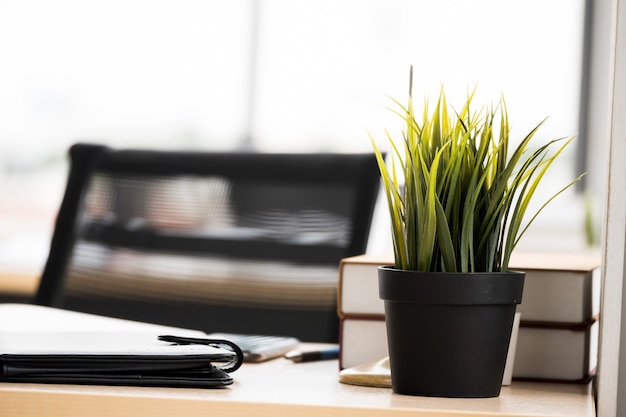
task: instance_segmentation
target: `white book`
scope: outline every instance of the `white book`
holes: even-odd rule
[[[514,255],[509,265],[509,269],[524,271],[526,275],[522,302],[516,309],[521,313],[523,321],[532,321],[566,323],[584,323],[590,321],[599,314],[600,298],[601,259],[599,254],[521,254]]]
[[[568,327],[553,325],[546,326],[520,325],[518,330],[516,343],[509,348],[514,355],[511,363],[513,379],[548,380],[574,382],[586,382],[593,373],[597,362],[597,349],[598,339],[597,335],[598,323],[593,321],[585,325]],[[382,317],[345,317],[341,319],[340,346],[340,369],[349,368],[377,360],[388,356],[385,321]]]
[[[535,321],[569,323],[582,323],[590,320],[599,313],[600,283],[600,256],[596,254],[515,254],[510,263],[510,269],[524,271],[526,274],[522,302],[516,310],[521,313],[523,321]],[[338,316],[361,316],[384,315],[384,302],[379,298],[378,285],[378,266],[393,264],[393,256],[380,256],[361,255],[342,259],[339,267],[338,300]]]
[[[377,360],[388,356],[388,351],[385,320],[379,317],[373,317],[369,319],[364,317],[347,317],[341,319],[340,332],[340,344],[339,363],[341,369],[349,368],[369,362]]]
[[[598,332],[599,324],[596,320],[582,326],[565,327],[549,326],[531,326],[525,325],[519,328],[517,351],[513,372],[513,377],[519,379],[530,379],[585,382],[594,374],[597,365],[598,345]]]
[[[373,257],[369,255],[359,255],[354,257],[344,258],[340,263],[339,269],[338,292],[338,313],[340,317],[347,316],[359,316],[384,315],[384,306],[383,301],[379,298],[378,281],[378,267],[381,265],[393,265],[393,256],[386,256]]]

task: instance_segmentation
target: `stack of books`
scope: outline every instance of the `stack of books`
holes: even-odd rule
[[[378,360],[388,356],[385,321],[384,302],[379,298],[378,285],[378,266],[393,264],[393,258],[387,257],[374,257],[366,254],[342,259],[339,268],[338,293],[338,312],[340,324],[339,346],[340,344],[339,363],[341,369],[349,368],[369,362]]]
[[[566,381],[571,382],[587,382],[594,375],[597,362],[601,273],[601,259],[599,254],[574,254],[570,255],[558,254],[519,254],[510,261],[510,269],[523,270],[526,274],[523,299],[517,310],[521,315],[513,377],[517,379]]]
[[[509,269],[525,271],[526,275],[523,299],[517,310],[521,317],[513,368],[513,379],[571,382],[586,382],[593,376],[597,358],[599,300],[600,296],[600,256],[593,254],[516,254],[511,261]],[[393,265],[393,257],[360,255],[342,260],[339,268],[338,301],[338,313],[340,320],[340,368],[344,369],[380,359],[388,355],[387,347],[384,306],[378,292],[378,265]]]

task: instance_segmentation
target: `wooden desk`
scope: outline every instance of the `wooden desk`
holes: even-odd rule
[[[0,384],[0,414],[4,417],[32,417],[165,416],[179,417],[212,416],[226,417],[230,416],[271,417],[290,416],[412,416],[595,416],[591,385],[579,385],[513,382],[511,386],[503,387],[500,397],[487,399],[452,399],[405,396],[393,394],[391,390],[346,385],[338,382],[338,364],[336,360],[295,364],[282,358],[260,364],[246,364],[233,374],[234,385],[223,389],[188,389],[27,384],[6,383]],[[46,329],[54,323],[65,323],[74,313],[31,306],[23,306],[21,317],[16,315],[7,329],[23,327],[29,319],[24,312],[35,311],[43,320],[36,325]],[[5,330],[8,311],[16,311],[15,305],[0,305],[0,325]],[[95,318],[103,329],[115,327],[115,323],[101,318]]]
[[[2,271],[0,274],[0,294],[15,296],[33,297],[36,293],[39,284],[41,273],[37,271],[29,271],[15,270],[13,271]]]
[[[0,408],[2,416],[38,417],[159,416],[185,417],[206,416],[248,416],[252,417],[271,416],[351,416],[474,416],[479,415],[516,416],[594,416],[594,409],[588,386],[521,383],[514,382],[510,387],[503,387],[500,397],[491,399],[447,399],[393,395],[390,390],[343,385],[337,381],[337,361],[330,361],[296,364],[282,358],[262,364],[246,364],[232,375],[236,381],[230,388],[213,390],[121,387],[57,386],[26,384],[0,384]]]

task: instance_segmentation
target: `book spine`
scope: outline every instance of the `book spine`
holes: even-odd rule
[[[573,383],[586,383],[593,376],[597,354],[597,336],[598,322],[594,320],[583,324],[564,326],[558,323],[542,323],[538,326],[520,322],[514,356],[512,375],[513,380],[553,381]],[[378,360],[388,355],[384,316],[377,315],[367,316],[352,316],[348,315],[340,318],[340,343],[339,366],[341,370],[372,361]]]
[[[522,314],[522,321],[535,322],[584,323],[599,313],[600,268],[589,270],[565,270],[527,269],[522,302],[516,310]],[[367,257],[360,256],[353,258],[346,258],[340,263],[338,290],[338,316],[365,316],[375,314],[384,315],[384,305],[378,294],[378,266],[385,264],[384,260],[368,262]]]
[[[358,365],[388,356],[386,330],[384,316],[349,316],[340,318],[339,347],[339,366],[340,370]]]

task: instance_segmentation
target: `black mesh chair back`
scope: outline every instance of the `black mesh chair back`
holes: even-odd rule
[[[378,170],[373,154],[289,154],[185,152],[113,149],[100,145],[76,144],[70,150],[70,169],[66,191],[58,216],[49,254],[35,302],[39,304],[104,315],[215,332],[288,335],[307,341],[336,342],[339,337],[335,298],[340,258],[364,253],[379,186]]]

